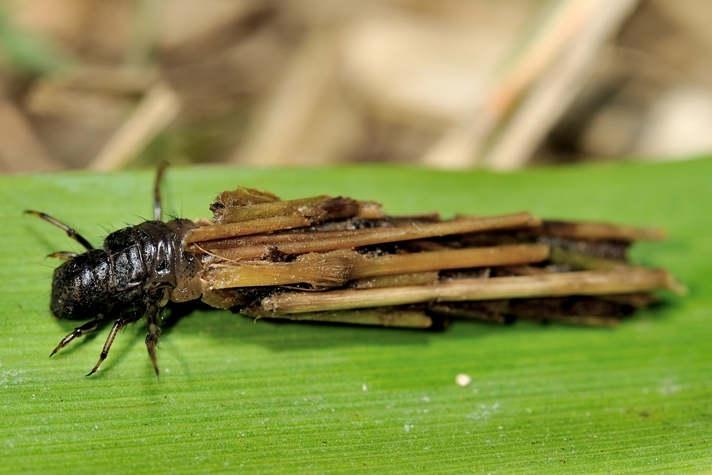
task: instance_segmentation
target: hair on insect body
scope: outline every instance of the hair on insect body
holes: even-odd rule
[[[198,276],[202,266],[196,256],[182,250],[182,238],[196,226],[191,220],[175,219],[165,222],[161,221],[162,213],[160,184],[166,165],[162,165],[157,172],[154,190],[154,220],[115,231],[106,237],[101,249],[95,249],[84,237],[62,222],[44,213],[28,209],[26,213],[38,216],[63,230],[87,250],[81,254],[65,251],[55,252],[49,256],[66,260],[54,270],[50,308],[55,317],[78,320],[90,320],[64,337],[52,352],[51,357],[76,338],[96,329],[104,323],[113,320],[113,324],[102,350],[98,361],[87,375],[95,373],[106,358],[118,331],[130,323],[146,318],[148,331],[145,343],[156,374],[160,374],[155,351],[159,338],[161,309],[168,301],[183,302],[200,298],[201,292]]]
[[[55,317],[88,321],[64,337],[54,349],[50,357],[77,338],[114,321],[99,358],[88,375],[95,373],[107,356],[119,329],[145,318],[147,325],[146,347],[155,372],[159,373],[156,350],[161,328],[160,310],[169,302],[180,303],[198,299],[216,308],[229,308],[249,317],[411,328],[442,327],[444,322],[455,317],[503,324],[518,318],[589,325],[614,325],[634,309],[653,303],[655,289],[684,290],[667,271],[630,265],[625,252],[634,241],[663,239],[662,230],[590,222],[546,221],[525,212],[494,216],[461,216],[442,220],[437,213],[389,217],[376,202],[324,195],[284,201],[273,194],[243,187],[220,193],[211,204],[213,220],[162,219],[160,185],[166,164],[158,168],[154,186],[154,219],[110,233],[99,250],[69,226],[42,212],[26,211],[58,227],[87,250],[82,254],[59,250],[49,256],[66,260],[54,270],[50,308]]]

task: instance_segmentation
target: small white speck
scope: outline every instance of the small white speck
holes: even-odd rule
[[[94,425],[93,430],[98,430],[99,426],[98,428],[98,425]]]
[[[413,425],[407,424],[405,424],[404,427],[405,432],[408,433],[411,429],[412,427],[413,429]]]
[[[164,368],[164,370],[162,370],[166,373],[170,373],[171,372],[170,368]]]
[[[427,450],[426,451],[430,449],[431,448],[427,446],[423,448],[425,449],[423,450]]]
[[[430,398],[427,396],[425,396],[421,399],[425,402],[430,402]]]
[[[472,380],[472,377],[467,374],[461,373],[457,374],[455,380],[457,385],[461,387],[466,387],[471,384]]]
[[[365,384],[362,384],[362,389],[365,393],[366,392],[368,391],[368,387],[367,384],[363,383]]]

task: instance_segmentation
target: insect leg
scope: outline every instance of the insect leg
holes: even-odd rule
[[[68,236],[73,239],[80,243],[86,250],[92,250],[93,246],[81,235],[73,229],[60,221],[42,212],[31,210],[26,210],[25,213],[37,216],[46,221],[56,226],[65,231]]]
[[[159,337],[159,314],[160,310],[157,305],[150,305],[146,312],[148,332],[145,342],[149,356],[153,365],[156,375],[159,376],[159,371],[155,349],[157,345]]]
[[[155,180],[154,187],[154,219],[157,221],[161,221],[162,215],[161,190],[161,182],[166,169],[168,166],[167,162],[164,161],[159,164]]]
[[[62,339],[59,344],[55,348],[50,355],[50,357],[57,353],[61,349],[68,345],[74,339],[94,330],[103,322],[102,317],[90,321],[81,326],[77,328]]]
[[[95,373],[99,368],[101,364],[106,358],[117,334],[119,330],[129,323],[134,322],[139,319],[142,315],[133,312],[120,317],[115,320],[111,330],[104,345],[98,361],[92,369],[86,376],[89,376]]]

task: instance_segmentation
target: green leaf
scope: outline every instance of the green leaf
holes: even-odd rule
[[[287,199],[324,193],[380,200],[392,214],[424,212],[487,214],[528,210],[545,217],[604,220],[639,225],[662,225],[670,231],[668,242],[638,244],[632,258],[646,265],[668,267],[691,291],[686,298],[665,295],[662,306],[641,312],[614,330],[520,323],[504,327],[459,321],[443,332],[266,322],[201,307],[191,310],[163,334],[158,353],[162,376],[156,379],[143,343],[145,330],[140,324],[122,331],[98,374],[84,377],[96,361],[108,328],[72,344],[51,359],[47,357],[58,341],[78,323],[52,319],[48,307],[52,269],[58,263],[43,256],[58,250],[82,251],[77,244],[47,223],[21,212],[28,208],[45,211],[72,225],[98,246],[106,233],[151,216],[152,171],[105,174],[72,173],[36,176],[0,177],[0,316],[1,472],[69,473],[212,472],[278,473],[373,472],[597,473],[601,472],[694,473],[712,471],[712,324],[712,221],[708,208],[712,203],[712,159],[666,164],[617,164],[532,170],[510,175],[475,172],[453,173],[394,167],[347,167],[316,169],[173,168],[166,175],[164,199],[172,214],[192,218],[209,216],[208,203],[218,192],[241,185],[269,190]],[[454,382],[458,373],[470,374],[473,384],[462,389]]]

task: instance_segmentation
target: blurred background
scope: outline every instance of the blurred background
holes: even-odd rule
[[[0,5],[0,173],[22,173],[71,169],[114,170],[147,166],[165,159],[173,163],[226,163],[273,166],[360,162],[399,162],[451,169],[480,167],[505,171],[527,166],[599,160],[668,160],[692,158],[712,152],[712,2],[689,0],[274,0],[4,0]]]

